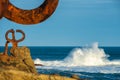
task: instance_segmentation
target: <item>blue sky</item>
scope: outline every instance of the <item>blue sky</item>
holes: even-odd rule
[[[15,23],[3,18],[0,21],[0,46],[4,46],[6,41],[4,36],[6,31],[12,28],[15,29],[19,29],[23,30],[26,34],[26,37],[24,41],[19,44],[23,46],[25,45],[28,46],[83,46],[87,44],[90,44],[95,42],[99,42],[100,46],[120,46],[120,1],[118,0],[59,0],[59,4],[55,12],[50,18],[43,22],[35,25],[24,25]],[[26,0],[10,0],[13,4],[20,8],[27,9],[32,9],[39,6],[44,0],[29,0],[29,2]],[[16,34],[17,38],[20,38],[20,34]]]

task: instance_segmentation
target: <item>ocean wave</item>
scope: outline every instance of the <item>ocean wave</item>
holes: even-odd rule
[[[98,43],[95,43],[91,46],[93,47],[85,48],[77,48],[73,49],[70,53],[64,60],[59,61],[55,60],[57,61],[43,61],[39,59],[34,60],[34,63],[37,64],[42,64],[46,66],[69,66],[67,67],[74,66],[98,66],[113,65],[120,65],[120,60],[113,60],[111,61],[107,58],[110,57],[110,56],[105,53],[103,49],[99,48],[98,47]]]
[[[104,50],[98,47],[98,43],[94,43],[91,47],[80,48],[76,48],[72,50],[68,56],[64,59],[60,61],[43,61],[39,59],[34,60],[34,63],[37,64],[41,64],[47,67],[48,68],[56,68],[65,70],[67,70],[63,68],[67,67],[67,69],[77,71],[83,71],[94,72],[109,73],[120,73],[120,67],[117,66],[120,66],[120,60],[114,60],[110,61],[108,58],[109,56],[110,58],[110,56],[106,54]],[[43,66],[42,68],[44,68]]]

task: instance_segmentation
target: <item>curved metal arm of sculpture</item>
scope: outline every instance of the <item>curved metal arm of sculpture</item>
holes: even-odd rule
[[[25,33],[21,30],[16,30],[16,32],[18,32],[22,34],[22,38],[18,40],[15,39],[15,32],[12,28],[11,30],[8,30],[5,35],[7,41],[11,42],[12,43],[12,47],[15,48],[17,47],[19,42],[23,41],[25,38]],[[8,38],[8,34],[11,33],[12,33],[12,39]]]
[[[25,33],[21,30],[16,30],[16,32],[18,32],[22,34],[22,38],[18,40],[16,40],[17,43],[23,41],[25,38]]]
[[[44,3],[37,8],[30,10],[26,10],[20,9],[16,7],[9,2],[9,0],[8,1],[8,7],[4,14],[4,18],[5,17],[8,19],[17,23],[24,24],[36,24],[41,22],[45,20],[52,15],[56,8],[58,4],[58,1],[60,0],[45,0]]]
[[[15,40],[14,30],[12,29],[10,30],[8,30],[5,35],[6,40],[12,42],[14,40]],[[11,33],[12,33],[12,39],[8,38],[8,34]]]
[[[8,45],[9,41],[6,41],[5,48],[3,55],[8,55]]]

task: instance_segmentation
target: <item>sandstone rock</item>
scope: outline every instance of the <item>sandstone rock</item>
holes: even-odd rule
[[[36,75],[37,72],[35,68],[35,66],[30,54],[30,50],[26,47],[18,47],[16,48],[11,48],[10,52],[11,54],[10,55],[6,55],[0,54],[0,67],[2,67],[4,69],[9,69],[13,68],[15,70],[26,71],[24,72],[35,73]]]
[[[24,47],[17,47],[15,50],[13,47],[10,51],[12,56],[14,56],[17,60],[18,62],[19,60],[19,64],[16,65],[17,68],[21,70],[33,73],[37,73],[36,68],[35,70],[35,66],[30,54],[30,50],[28,48]]]
[[[47,75],[43,74],[37,75],[34,74],[21,71],[13,70],[7,70],[3,71],[0,71],[0,80],[78,80],[76,79],[70,78],[62,76],[56,75]]]

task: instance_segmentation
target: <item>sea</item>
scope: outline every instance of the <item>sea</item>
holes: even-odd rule
[[[99,47],[97,43],[92,44],[94,45],[81,47],[77,46],[78,47],[72,46],[43,46],[45,47],[39,46],[40,47],[36,46],[32,47],[29,46],[31,53],[32,59],[33,59],[35,64],[41,64],[44,66],[36,66],[37,71],[41,74],[59,74],[59,75],[71,77],[72,75],[76,75],[80,77],[81,79],[96,80],[120,80],[120,47]],[[4,50],[4,47],[0,47],[0,52]]]

